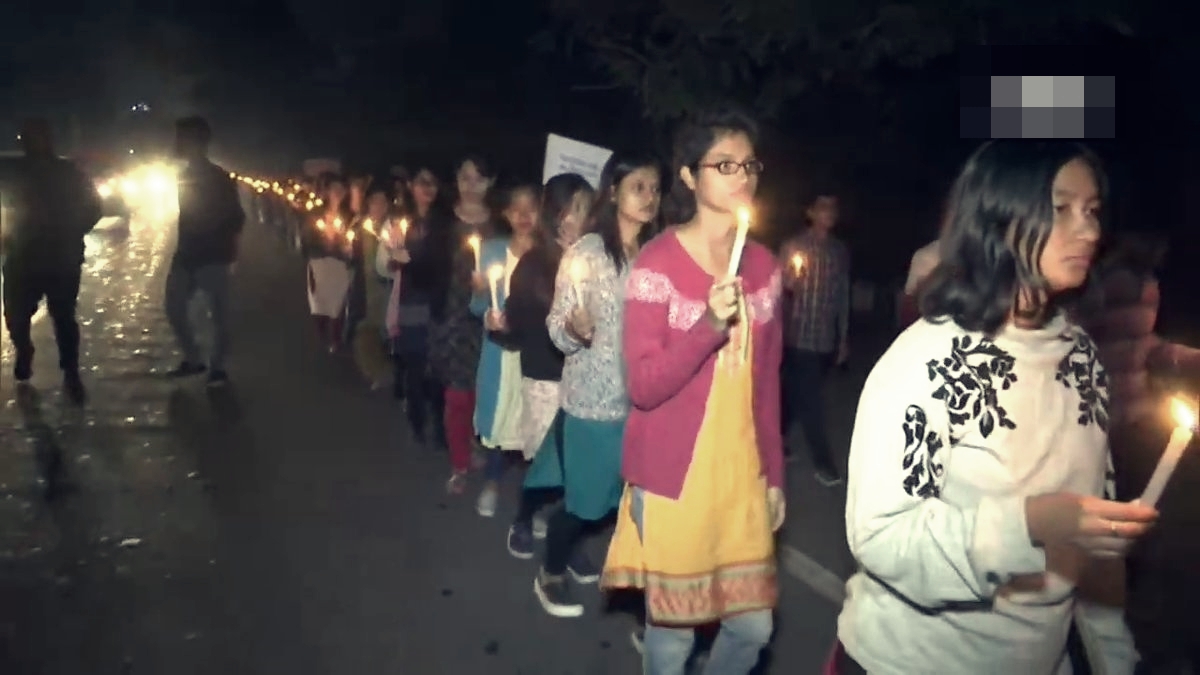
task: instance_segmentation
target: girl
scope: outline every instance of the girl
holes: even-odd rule
[[[653,159],[615,154],[604,167],[589,231],[565,256],[558,271],[554,304],[546,321],[551,337],[566,356],[562,385],[563,422],[562,426],[564,509],[553,515],[548,527],[545,560],[535,580],[534,590],[545,611],[556,617],[579,617],[584,609],[565,580],[568,571],[577,583],[594,583],[600,578],[598,566],[585,555],[579,543],[585,526],[605,517],[617,506],[621,492],[621,445],[629,408],[621,346],[622,317],[626,283],[634,259],[657,228],[660,199],[660,168]]]
[[[446,439],[443,417],[443,389],[430,374],[429,363],[431,304],[439,286],[451,273],[447,262],[451,258],[454,245],[446,219],[436,204],[439,187],[435,174],[428,167],[421,167],[407,189],[409,194],[404,201],[412,205],[411,211],[402,212],[390,220],[384,236],[390,247],[376,263],[396,276],[389,307],[389,335],[392,345],[395,396],[407,400],[406,412],[412,431],[419,442],[433,448],[445,448]]]
[[[1136,656],[1120,609],[1104,607],[1077,596],[1083,581],[1108,577],[1120,589],[1124,553],[1157,516],[1152,507],[1106,500],[1108,407],[1107,377],[1089,335],[1064,316],[1063,304],[1086,285],[1101,229],[1099,214],[1106,195],[1105,178],[1093,153],[1074,143],[1001,141],[984,144],[965,164],[952,190],[941,260],[921,300],[922,319],[902,333],[876,364],[864,385],[851,441],[846,518],[848,541],[860,569],[849,581],[838,628],[841,672],[1070,673],[1066,653],[1067,635],[1073,621],[1095,649],[1088,657],[1106,673],[1132,674]]]
[[[482,335],[480,315],[471,311],[473,295],[488,293],[486,278],[477,268],[474,251],[467,244],[490,237],[495,228],[486,200],[496,177],[488,164],[478,157],[468,157],[460,162],[455,169],[456,196],[452,212],[454,219],[448,230],[449,235],[438,253],[439,265],[450,272],[438,277],[441,282],[433,291],[429,358],[434,374],[443,387],[445,404],[444,415],[445,432],[452,468],[446,489],[452,494],[461,494],[465,488],[466,473],[470,469],[474,431],[471,420],[475,409],[476,371],[479,363]]]
[[[633,406],[624,445],[623,472],[628,482],[604,573],[605,588],[635,587],[645,589],[647,621],[644,637],[644,669],[648,675],[681,674],[693,647],[695,626],[719,621],[721,625],[704,672],[734,675],[749,673],[771,635],[777,594],[773,536],[784,519],[782,436],[780,431],[781,275],[771,252],[748,240],[740,258],[731,260],[738,210],[752,203],[763,166],[755,154],[756,126],[740,113],[720,111],[703,115],[681,128],[675,139],[673,169],[679,178],[671,193],[669,218],[678,226],[645,248],[628,283],[624,343],[629,391]]]
[[[554,295],[555,277],[564,251],[576,242],[581,234],[594,193],[587,181],[577,174],[561,174],[550,179],[544,187],[534,247],[521,258],[513,273],[505,309],[506,337],[520,354],[522,389],[521,445],[527,460],[534,460],[526,477],[517,515],[508,532],[507,547],[511,555],[520,559],[532,559],[534,538],[545,538],[547,524],[535,521],[535,514],[562,485],[560,451],[552,426],[561,419],[559,392],[564,356],[550,338],[546,323]]]
[[[337,176],[327,176],[323,199],[323,207],[311,213],[304,235],[302,251],[307,261],[307,282],[310,311],[315,320],[319,336],[325,343],[330,353],[338,351],[343,343],[344,319],[347,298],[352,279],[352,263],[354,259],[354,244],[349,234],[354,219],[347,202],[348,191],[345,181]]]
[[[482,444],[488,451],[485,468],[485,482],[477,502],[477,512],[484,517],[494,517],[498,498],[498,487],[507,459],[502,451],[518,451],[522,449],[520,426],[522,412],[520,353],[514,349],[504,349],[500,335],[506,329],[502,310],[509,292],[509,283],[518,261],[532,246],[536,227],[539,192],[535,186],[521,186],[509,191],[503,213],[512,235],[492,238],[483,242],[481,253],[481,269],[487,272],[489,289],[477,289],[472,302],[471,311],[483,318],[488,335],[484,341],[478,365],[474,424]]]
[[[389,366],[382,336],[387,306],[387,293],[390,288],[386,267],[381,271],[377,263],[380,257],[388,258],[388,248],[379,241],[390,228],[389,197],[384,187],[369,188],[365,200],[365,213],[356,220],[356,226],[362,238],[362,260],[372,264],[363,266],[361,277],[364,298],[363,317],[354,333],[354,355],[356,364],[373,391],[382,388],[386,377],[389,373]]]

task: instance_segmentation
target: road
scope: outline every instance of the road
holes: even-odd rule
[[[361,385],[345,360],[322,353],[308,329],[300,262],[263,227],[249,227],[235,281],[233,384],[225,393],[208,392],[200,381],[175,384],[162,377],[177,359],[161,309],[162,284],[172,244],[169,220],[141,219],[124,228],[108,226],[90,235],[80,305],[91,403],[75,411],[60,397],[56,355],[47,320],[38,321],[34,383],[39,401],[17,400],[8,369],[0,375],[0,537],[0,671],[7,674],[150,673],[436,674],[625,675],[638,671],[638,657],[629,644],[630,616],[606,610],[600,594],[588,591],[589,611],[582,620],[550,619],[530,592],[536,563],[511,559],[503,546],[516,484],[495,520],[477,517],[471,497],[451,498],[443,491],[446,458],[411,445],[397,405]],[[814,672],[834,638],[836,605],[806,583],[786,576],[778,632],[763,672]],[[65,489],[49,504],[39,498],[37,459],[56,447],[65,457]],[[793,512],[793,529],[807,528],[813,517],[800,499]]]

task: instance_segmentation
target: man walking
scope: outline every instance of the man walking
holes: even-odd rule
[[[25,156],[20,173],[10,195],[14,215],[13,222],[5,224],[3,244],[4,317],[15,352],[14,377],[19,385],[27,384],[32,376],[34,349],[31,332],[33,317],[43,296],[55,333],[65,392],[72,402],[82,406],[86,399],[86,392],[79,373],[80,331],[75,317],[84,255],[84,235],[92,230],[102,215],[101,201],[93,182],[72,163],[55,155],[50,127],[46,120],[36,119],[23,124],[21,139]]]
[[[230,269],[236,258],[239,238],[245,217],[239,198],[236,184],[227,171],[207,159],[212,130],[206,120],[200,117],[187,117],[176,122],[176,154],[185,163],[179,172],[178,187],[179,216],[177,249],[168,274],[165,296],[166,314],[183,355],[183,361],[169,375],[176,378],[197,375],[208,370],[208,386],[221,386],[228,382],[224,361],[229,350],[228,302]],[[198,291],[207,295],[213,324],[214,341],[207,368],[202,359],[188,312],[190,301]]]
[[[782,376],[784,399],[783,419],[785,440],[792,421],[800,421],[814,465],[816,479],[825,486],[837,485],[843,481],[834,461],[826,426],[823,397],[826,378],[832,366],[844,363],[849,356],[848,330],[850,303],[850,261],[848,248],[832,234],[839,217],[838,198],[831,194],[820,194],[806,210],[810,226],[784,245],[781,254],[785,272],[785,350]]]

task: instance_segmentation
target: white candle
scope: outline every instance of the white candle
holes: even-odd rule
[[[737,274],[750,225],[750,211],[748,207],[740,207],[737,211],[737,229],[730,260],[727,277],[734,278]]]
[[[586,275],[586,264],[581,258],[574,258],[571,263],[569,270],[569,274],[572,284],[579,306],[583,306],[584,302],[582,290],[582,282]]]
[[[475,271],[477,272],[481,271],[481,238],[477,235],[470,235],[467,241],[469,246],[473,249],[475,264]]]
[[[1176,397],[1172,402],[1172,411],[1176,424],[1167,446],[1156,467],[1142,495],[1137,501],[1148,506],[1155,506],[1162,495],[1184,451],[1189,445],[1196,430],[1196,415],[1189,405]]]
[[[491,300],[493,310],[500,313],[499,290],[499,285],[504,276],[504,265],[496,264],[489,268],[488,277],[490,282]]]

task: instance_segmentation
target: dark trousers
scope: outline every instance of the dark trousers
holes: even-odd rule
[[[824,404],[824,385],[834,360],[833,354],[792,348],[785,348],[782,368],[783,404],[781,419],[785,440],[794,423],[800,424],[812,456],[815,468],[833,470],[834,465],[826,427]]]
[[[64,372],[72,373],[78,371],[80,334],[76,318],[77,300],[81,279],[81,265],[32,266],[26,267],[13,260],[6,260],[3,272],[4,319],[16,353],[16,370],[27,372],[32,364],[34,349],[31,332],[33,317],[42,298],[46,299],[47,308],[54,330],[59,353],[59,364]],[[24,378],[29,375],[20,373]]]
[[[402,382],[408,420],[415,435],[426,443],[431,440],[439,447],[446,447],[444,416],[444,388],[431,374],[428,364],[428,330],[422,327],[406,327],[399,339],[396,361],[396,375]]]

